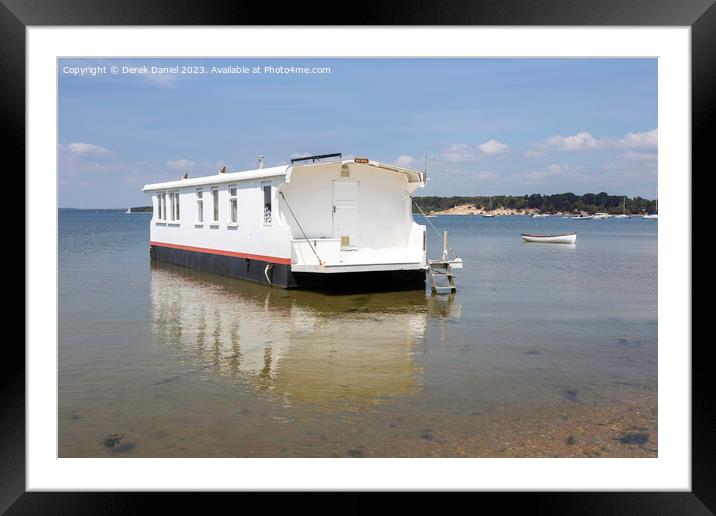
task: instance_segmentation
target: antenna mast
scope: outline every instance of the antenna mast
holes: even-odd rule
[[[427,178],[427,157],[428,159],[427,151],[427,147],[425,147],[424,150],[424,180],[428,179]]]

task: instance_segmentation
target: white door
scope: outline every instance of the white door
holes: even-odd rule
[[[333,181],[333,237],[341,239],[341,248],[355,248],[358,244],[358,182],[352,181]]]

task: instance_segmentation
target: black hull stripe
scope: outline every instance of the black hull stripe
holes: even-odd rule
[[[152,260],[189,268],[289,289],[303,289],[324,290],[334,292],[343,292],[409,290],[425,289],[425,270],[404,270],[334,273],[329,274],[297,272],[290,271],[290,265],[283,263],[274,263],[261,260],[200,252],[162,246],[150,245],[150,256]]]

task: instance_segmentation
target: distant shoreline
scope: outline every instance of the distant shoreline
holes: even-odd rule
[[[57,210],[76,211],[115,211],[126,212],[127,208],[81,208],[65,207],[61,207]],[[148,213],[153,211],[152,206],[139,206],[137,207],[131,207],[130,209],[132,213]]]
[[[546,195],[536,194],[520,196],[462,196],[442,197],[436,196],[414,197],[414,212],[423,212],[428,215],[483,215],[488,213],[494,215],[525,215],[529,216],[538,214],[549,215],[568,215],[604,213],[612,215],[640,215],[659,212],[657,201],[638,197],[630,198],[624,195],[610,195],[604,192],[579,195],[568,193]]]
[[[547,195],[534,194],[527,196],[512,196],[442,197],[434,196],[413,198],[414,206],[413,213],[423,212],[427,215],[482,215],[489,214],[497,216],[524,216],[543,215],[566,216],[581,214],[590,215],[600,212],[612,215],[641,215],[658,212],[657,201],[639,197],[615,196],[602,192],[598,194],[586,194],[579,196],[571,193]],[[127,208],[76,208],[66,207],[59,210],[114,211],[126,212]],[[129,208],[132,213],[152,213],[152,206],[136,206]]]
[[[534,214],[540,213],[540,211],[535,209],[514,209],[496,208],[490,211],[483,208],[479,208],[472,205],[460,205],[449,209],[437,211],[431,211],[429,215],[444,215],[465,216],[469,216],[489,214],[497,216],[530,216]]]

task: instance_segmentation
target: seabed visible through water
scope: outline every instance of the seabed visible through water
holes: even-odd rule
[[[449,231],[451,244],[466,262],[457,275],[458,293],[434,297],[428,291],[337,295],[277,289],[165,265],[150,265],[147,253],[148,214],[61,210],[59,266],[59,456],[64,457],[655,457],[658,453],[657,400],[657,221],[642,220],[579,222],[577,246],[531,246],[521,243],[520,232],[565,232],[575,224],[570,220],[516,218],[438,217],[430,220]],[[438,256],[441,242],[431,241],[431,256]]]

